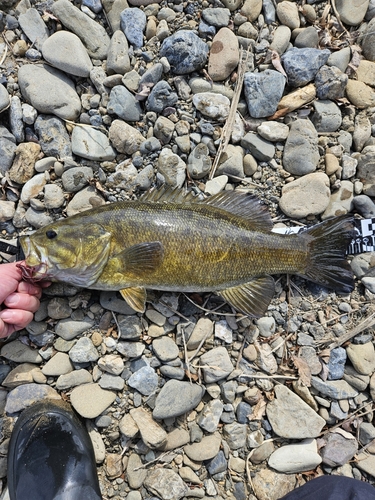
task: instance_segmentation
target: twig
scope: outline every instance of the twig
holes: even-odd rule
[[[355,327],[347,333],[339,337],[339,339],[331,344],[328,348],[331,349],[338,347],[363,331],[370,328],[375,325],[375,312],[371,314]],[[319,343],[320,345],[328,342],[324,341]]]
[[[189,360],[188,355],[186,342],[184,329],[182,326],[181,330],[183,343],[184,351],[184,353],[186,368],[190,384],[192,384],[192,381],[189,366]]]
[[[369,405],[374,403],[372,401],[364,404],[356,410],[349,415],[346,419],[341,422],[340,422],[332,427],[329,428],[319,434],[320,437],[323,436],[328,433],[331,432],[340,427],[345,423],[350,421],[354,416],[360,417],[369,413],[373,411],[372,407],[371,410],[367,411],[362,414],[356,414],[359,412],[363,409],[367,407]]]
[[[140,466],[133,469],[133,471],[136,471],[147,468],[149,465],[159,461],[164,457],[172,453],[172,450],[168,450],[160,455],[156,458]],[[182,448],[176,448],[178,449],[173,450],[173,454],[177,455],[178,453],[182,451]]]
[[[259,375],[241,374],[240,377],[252,378],[257,379],[273,379],[292,380],[297,380],[300,378],[298,377],[291,376],[273,375]]]
[[[7,55],[8,49],[8,47],[5,43],[5,47],[4,52],[0,61],[0,66],[2,65],[5,60],[5,59]]]
[[[246,53],[241,47],[240,56],[240,61],[238,67],[238,75],[235,89],[230,108],[229,114],[223,128],[218,149],[210,173],[209,178],[212,179],[218,166],[222,154],[226,151],[233,129],[238,105],[242,88],[245,70],[247,64],[249,53],[249,48]]]

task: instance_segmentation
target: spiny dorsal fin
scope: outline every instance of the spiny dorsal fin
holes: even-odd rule
[[[242,193],[234,191],[228,191],[226,192],[221,192],[202,201],[202,203],[208,204],[216,207],[247,220],[250,224],[253,230],[266,231],[270,231],[273,226],[269,212],[266,206],[262,204],[257,197],[249,193]]]
[[[237,286],[220,291],[216,293],[221,296],[236,309],[243,312],[245,314],[257,317],[264,315],[274,294],[275,288],[274,279],[270,276],[267,275],[262,277],[256,278],[246,284]]]
[[[184,189],[173,187],[168,186],[164,184],[160,187],[155,188],[143,194],[139,199],[139,201],[153,203],[159,203],[164,202],[179,204],[186,204],[195,203],[199,202],[199,195],[197,195],[192,191]]]

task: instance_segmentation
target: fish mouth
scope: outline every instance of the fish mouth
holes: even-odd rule
[[[38,249],[33,245],[29,236],[22,236],[20,239],[20,244],[25,255],[25,261],[17,264],[17,267],[21,269],[22,275],[24,280],[31,282],[37,282],[49,278],[48,273],[49,269],[47,257],[42,250]]]

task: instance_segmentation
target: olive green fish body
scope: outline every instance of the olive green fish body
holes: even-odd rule
[[[345,256],[345,250],[353,235],[352,220],[343,217],[322,223],[297,235],[281,235],[271,232],[272,224],[268,213],[254,196],[234,192],[224,193],[199,201],[193,195],[166,188],[154,191],[135,202],[127,201],[96,208],[56,222],[20,239],[26,258],[26,264],[20,266],[30,280],[49,279],[93,289],[108,290],[119,290],[131,306],[140,311],[145,309],[146,289],[195,292],[215,291],[242,312],[256,315],[264,313],[274,293],[274,282],[270,275],[282,273],[297,274],[341,291],[350,291],[353,287],[353,277]]]

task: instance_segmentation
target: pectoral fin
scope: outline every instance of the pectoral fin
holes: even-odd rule
[[[145,311],[146,295],[146,291],[144,287],[131,287],[120,290],[121,295],[130,307],[136,311],[142,313]]]
[[[153,242],[148,242],[137,244],[127,248],[113,257],[108,262],[108,271],[112,274],[118,274],[128,278],[134,277],[138,277],[153,271],[161,264],[163,256],[163,245],[158,241]]]
[[[221,296],[231,305],[236,309],[241,311],[246,314],[258,317],[264,314],[275,292],[275,286],[273,278],[270,276],[265,276],[256,278],[246,284],[230,288],[216,292]]]

